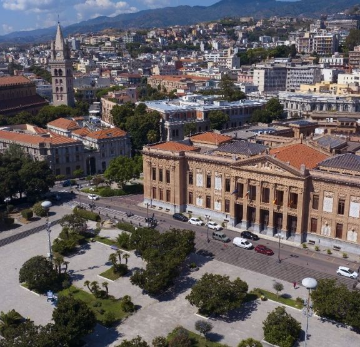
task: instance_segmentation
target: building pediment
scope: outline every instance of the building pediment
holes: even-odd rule
[[[235,168],[248,171],[252,171],[258,173],[266,173],[283,176],[290,177],[303,177],[307,175],[305,170],[299,170],[269,155],[259,156],[246,159],[240,161],[232,166]]]

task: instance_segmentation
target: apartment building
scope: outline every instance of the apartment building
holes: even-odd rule
[[[358,69],[360,68],[360,46],[355,46],[353,51],[349,51],[349,65],[351,68]]]
[[[344,154],[332,156],[320,149],[301,143],[287,145],[273,149],[267,154],[265,146],[239,141],[229,144],[225,144],[205,153],[200,147],[190,146],[174,142],[170,142],[144,147],[143,151],[144,171],[144,204],[149,204],[151,209],[178,212],[187,212],[200,217],[207,215],[213,219],[241,230],[245,229],[270,236],[280,234],[287,240],[295,243],[310,242],[328,247],[336,246],[343,251],[358,253],[360,248],[360,182],[358,178],[360,171],[360,157],[353,154]]]
[[[339,42],[339,38],[337,34],[332,33],[328,33],[322,29],[317,32],[307,32],[302,36],[298,36],[295,41],[296,43],[296,47],[298,52],[310,54],[315,52],[319,55],[328,56],[333,54],[338,51]]]
[[[301,66],[287,67],[286,86],[286,91],[294,92],[299,89],[301,84],[312,84],[317,83],[321,81],[322,77],[321,69],[317,66],[311,66],[305,65],[307,66]]]
[[[253,84],[257,86],[260,93],[284,91],[286,90],[287,74],[287,66],[275,66],[269,65],[259,66],[259,65],[254,68],[253,75]]]
[[[149,77],[147,81],[149,85],[153,88],[157,88],[164,89],[168,92],[179,89],[185,91],[189,92],[193,92],[205,86],[210,79],[210,78],[206,77],[192,76],[187,75],[186,76],[168,76],[154,75]]]

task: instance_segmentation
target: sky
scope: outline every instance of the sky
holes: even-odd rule
[[[124,13],[136,12],[140,10],[165,7],[169,6],[188,5],[193,6],[197,5],[204,6],[210,6],[220,0],[127,0],[123,1],[115,0],[0,0],[0,36],[15,31],[26,30],[30,30],[52,26],[56,24],[59,16],[60,24],[65,26],[85,20],[104,15],[107,16],[113,16]]]

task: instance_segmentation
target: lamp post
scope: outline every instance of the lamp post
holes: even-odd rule
[[[277,234],[278,238],[278,263],[281,263],[280,251],[281,249],[281,241],[282,237],[281,233],[279,233]]]
[[[317,286],[317,282],[315,279],[311,278],[306,278],[302,280],[302,284],[308,291],[308,295],[307,299],[304,300],[304,306],[303,313],[306,317],[306,325],[305,330],[304,347],[308,346],[307,345],[308,333],[309,323],[309,319],[313,314],[311,299],[310,294],[311,294],[311,290],[315,289]]]
[[[207,242],[209,243],[210,241],[208,232],[209,230],[208,223],[210,219],[210,216],[209,215],[205,215],[207,230]]]
[[[51,262],[53,257],[52,252],[50,236],[51,231],[50,227],[49,218],[49,210],[52,205],[53,204],[49,201],[45,201],[41,203],[42,208],[43,207],[47,214],[46,225],[46,230],[48,234],[48,241],[49,251],[48,255]]]
[[[10,197],[6,197],[4,200],[4,201],[6,204],[6,211],[8,214],[8,205],[11,200],[11,198]]]

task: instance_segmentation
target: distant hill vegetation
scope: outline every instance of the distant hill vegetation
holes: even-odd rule
[[[256,18],[267,18],[271,16],[294,16],[317,17],[322,14],[329,14],[339,12],[358,4],[360,0],[311,0],[289,1],[263,0],[223,0],[208,7],[200,6],[181,6],[139,11],[135,13],[122,14],[114,17],[100,17],[68,26],[64,30],[65,35],[79,33],[98,32],[102,30],[111,28],[116,29],[144,28],[163,27],[174,25],[189,25],[201,22],[216,20],[226,17],[252,16]],[[41,29],[30,31],[14,32],[0,37],[0,42],[7,42],[20,43],[46,41],[54,38],[55,32],[55,27],[51,28]]]

